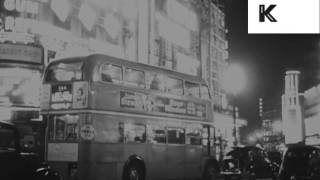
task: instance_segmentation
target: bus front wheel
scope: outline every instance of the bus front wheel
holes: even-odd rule
[[[204,174],[203,180],[216,180],[218,177],[218,170],[216,166],[213,165],[215,164],[208,164],[205,169]]]
[[[125,170],[124,175],[124,180],[144,180],[144,176],[143,171],[141,167],[138,163],[133,162],[132,164],[131,162]]]

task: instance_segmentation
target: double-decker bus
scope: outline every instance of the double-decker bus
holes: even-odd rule
[[[57,60],[50,63],[46,69],[43,80],[41,103],[41,112],[47,124],[46,157],[49,164],[62,175],[64,179],[93,180],[100,180],[104,179],[113,180],[145,180],[188,178],[202,178],[209,179],[214,178],[219,168],[218,163],[215,158],[213,117],[208,88],[200,78],[144,64],[119,59],[105,55],[94,54],[84,57],[76,57]]]
[[[16,125],[20,133],[22,150],[36,152],[43,156],[44,146],[44,137],[43,139],[44,131],[41,135],[42,126],[41,128],[42,123],[39,114],[40,99],[39,101],[41,82],[41,76],[44,66],[44,49],[41,45],[37,44],[33,41],[34,37],[33,35],[24,33],[4,32],[0,30],[0,120],[8,121]]]

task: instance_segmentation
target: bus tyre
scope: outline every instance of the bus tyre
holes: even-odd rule
[[[208,164],[205,169],[204,173],[203,180],[217,180],[218,176],[218,170],[214,164]]]
[[[142,169],[140,165],[134,162],[132,163],[130,163],[125,170],[124,175],[124,180],[144,180],[144,174]]]

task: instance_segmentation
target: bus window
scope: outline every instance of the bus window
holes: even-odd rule
[[[104,82],[113,82],[118,83],[120,82],[122,78],[122,73],[121,68],[122,67],[109,64],[108,65],[104,64],[103,64],[100,69],[101,79]]]
[[[178,95],[182,95],[183,93],[183,81],[178,79],[168,77],[166,81],[166,87],[168,92],[174,94]]]
[[[165,79],[164,75],[158,74],[150,74],[149,76],[150,78],[148,80],[148,84],[147,88],[148,87],[153,90],[165,91]]]
[[[185,81],[185,95],[189,96],[198,97],[200,96],[200,93],[199,84],[191,82]]]
[[[79,136],[79,126],[78,128],[79,115],[72,115],[66,114],[68,115],[56,115],[52,116],[49,120],[49,131],[50,137],[49,135],[50,140],[62,140],[71,141],[78,140]]]
[[[208,142],[209,134],[208,128],[206,126],[202,128],[202,145],[204,146],[208,146]]]
[[[184,144],[185,142],[185,130],[183,128],[169,127],[167,129],[168,139],[168,143],[171,144]]]
[[[125,139],[127,143],[145,143],[146,141],[146,126],[142,124],[135,124],[127,123],[126,125],[125,123],[124,129]]]
[[[186,128],[186,144],[197,145],[201,145],[201,135],[200,128],[196,126],[190,126]]]
[[[166,142],[166,136],[165,127],[161,125],[153,124],[152,124],[148,126],[148,134],[147,132],[148,138],[148,142],[156,144],[159,143],[165,144]]]
[[[209,90],[207,86],[205,85],[201,85],[200,89],[201,93],[201,98],[204,99],[209,100],[210,98]]]
[[[209,126],[211,127],[209,127],[210,132],[209,139],[210,137],[209,141],[210,139],[210,147],[213,147],[214,146],[215,138],[215,131],[214,127]]]
[[[123,140],[123,132],[122,123],[120,123],[116,121],[101,119],[96,119],[93,124],[94,124],[96,132],[95,142],[106,143],[121,143]]]
[[[143,88],[145,87],[145,75],[143,71],[141,71],[129,68],[127,68],[125,69],[124,80],[125,84],[131,85],[133,86],[137,86]]]
[[[82,80],[82,70],[83,62],[59,62],[61,63],[53,64],[50,66],[48,68],[46,76],[46,82],[55,82],[77,80]]]

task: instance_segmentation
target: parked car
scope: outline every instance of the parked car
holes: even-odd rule
[[[17,129],[13,124],[6,122],[0,121],[0,179],[7,180],[33,179],[44,179],[42,180],[56,179],[58,180],[59,178],[58,174],[57,174],[47,166],[41,165],[40,158],[38,154],[31,152],[22,152],[22,148],[20,146],[20,142],[19,133]]]
[[[234,147],[231,151],[226,154],[226,158],[222,162],[222,170],[221,174],[223,175],[225,180],[234,179],[247,179],[254,180],[260,178],[269,178],[276,179],[278,170],[279,170],[279,165],[269,159],[266,152],[262,149],[258,147],[252,146],[247,146],[243,147]]]
[[[268,157],[271,161],[275,162],[280,165],[281,163],[282,156],[281,152],[277,151],[271,151],[267,152]]]
[[[301,144],[291,144],[293,145],[288,145],[283,157],[279,172],[279,180],[319,180],[320,178],[320,148],[318,147]]]

